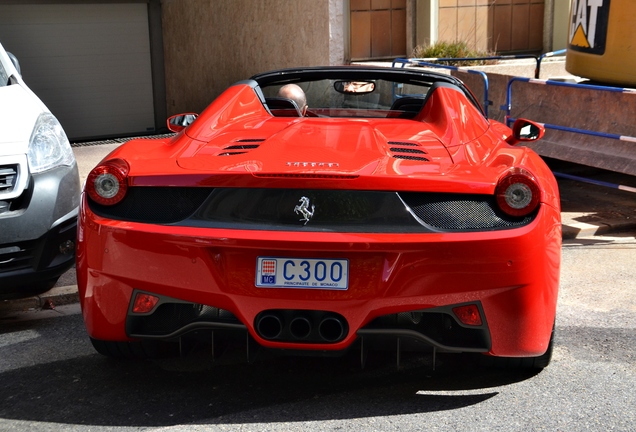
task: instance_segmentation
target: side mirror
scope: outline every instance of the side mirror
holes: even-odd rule
[[[167,120],[167,126],[170,131],[177,133],[183,130],[192,123],[199,115],[195,113],[185,113],[183,114],[179,114],[171,116]]]
[[[518,143],[535,141],[541,139],[544,135],[545,131],[545,127],[539,123],[524,119],[517,119],[513,125],[512,130],[512,135],[505,140],[511,145],[517,145]]]

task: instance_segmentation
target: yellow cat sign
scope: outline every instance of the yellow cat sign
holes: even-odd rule
[[[610,0],[572,0],[569,40],[569,48],[576,51],[599,55],[603,55],[605,51],[610,4]]]

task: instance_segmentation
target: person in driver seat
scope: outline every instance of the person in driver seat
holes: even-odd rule
[[[298,107],[302,116],[306,116],[306,114],[308,107],[305,94],[301,87],[295,84],[288,84],[281,87],[278,92],[278,97],[286,98],[294,101]]]

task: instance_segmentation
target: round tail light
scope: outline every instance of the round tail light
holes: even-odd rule
[[[532,176],[528,173],[524,171],[518,171],[509,174],[502,179],[497,186],[496,191],[496,198],[499,208],[505,213],[511,216],[518,217],[522,217],[531,213],[538,207],[540,200],[540,189]]]
[[[127,181],[129,166],[126,161],[119,159],[112,159],[104,162],[95,167],[89,174],[87,178],[86,190],[91,199],[97,203],[104,205],[112,205],[116,204],[122,200],[126,194],[128,186]]]

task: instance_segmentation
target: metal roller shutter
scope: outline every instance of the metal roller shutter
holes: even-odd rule
[[[147,3],[123,3],[119,4],[56,4],[0,5],[0,42],[19,59],[25,81],[59,119],[71,140],[141,134],[154,131],[154,115]]]

